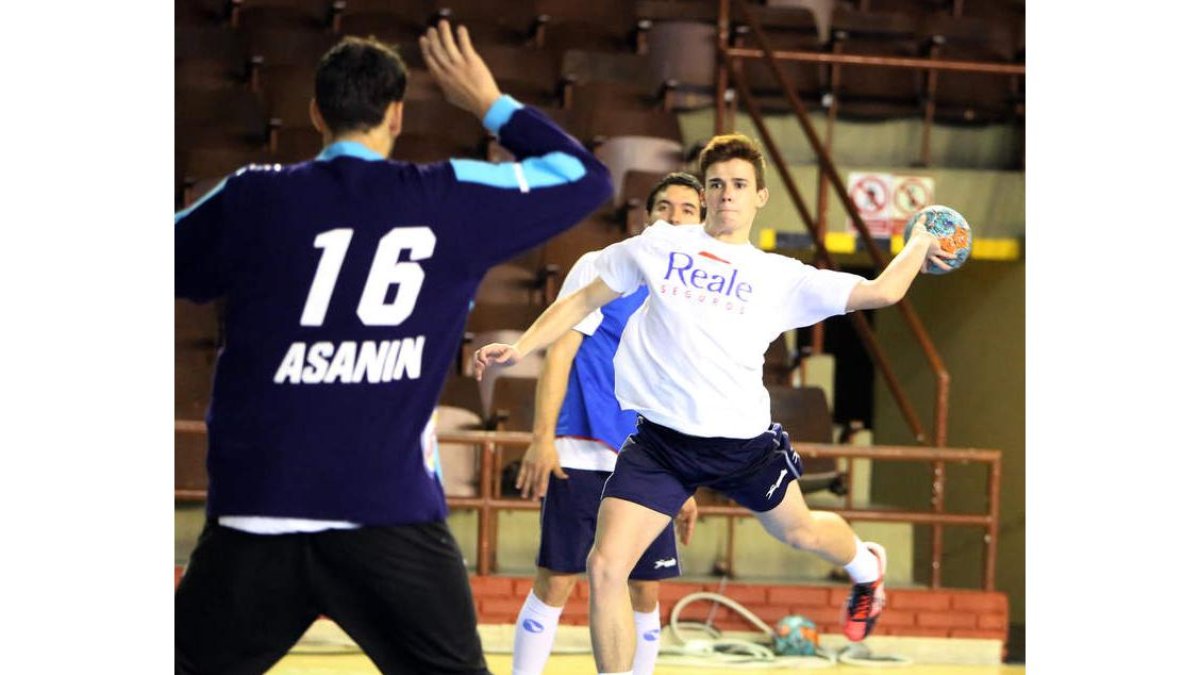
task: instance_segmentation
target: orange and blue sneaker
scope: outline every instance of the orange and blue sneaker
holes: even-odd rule
[[[850,641],[857,642],[866,638],[871,632],[885,605],[884,577],[886,569],[886,552],[882,546],[873,542],[865,542],[865,546],[879,561],[879,578],[873,582],[854,584],[843,612],[843,633]]]

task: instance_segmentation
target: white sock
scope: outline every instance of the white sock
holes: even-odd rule
[[[879,560],[866,546],[863,541],[856,536],[855,540],[856,546],[856,556],[844,567],[854,584],[875,582],[880,576]]]
[[[660,639],[661,625],[658,604],[653,611],[645,613],[634,611],[634,620],[637,639],[632,672],[633,675],[652,675],[661,643]]]
[[[541,675],[551,652],[557,627],[563,608],[546,605],[531,590],[516,620],[513,660],[513,675]]]
[[[606,672],[598,673],[598,675],[633,675],[633,671],[625,671],[617,672]]]

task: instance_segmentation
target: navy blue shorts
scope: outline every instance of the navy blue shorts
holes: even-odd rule
[[[750,439],[708,438],[687,435],[638,417],[637,432],[629,436],[620,450],[614,472],[606,484],[603,497],[619,497],[673,517],[682,505],[701,485],[719,491],[753,512],[768,512],[781,502],[788,484],[803,473],[803,466],[799,456],[792,449],[786,432],[776,423],[759,436]]]
[[[551,475],[541,512],[541,539],[536,566],[561,573],[582,573],[586,571],[586,558],[594,542],[599,507],[606,480],[613,474],[609,472],[566,468],[569,479],[559,479]],[[676,540],[672,521],[645,552],[632,571],[630,578],[636,580],[657,580],[679,576],[681,572],[676,549]],[[679,507],[669,514],[674,518]]]

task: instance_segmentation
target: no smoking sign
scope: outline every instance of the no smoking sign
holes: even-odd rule
[[[893,176],[892,223],[892,235],[902,235],[908,220],[916,213],[934,203],[934,181],[931,177],[909,176]]]
[[[917,212],[933,203],[933,179],[926,177],[904,176],[894,176],[894,186],[893,203],[896,217],[906,219]]]
[[[861,173],[851,172],[849,176],[849,194],[859,215],[873,238],[885,238],[891,236],[892,187],[894,178],[889,174]],[[855,232],[851,219],[847,218],[847,231]]]

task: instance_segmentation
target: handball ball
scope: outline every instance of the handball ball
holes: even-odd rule
[[[972,236],[969,224],[961,214],[946,206],[933,205],[920,210],[910,218],[905,226],[904,237],[905,243],[909,239],[913,226],[922,214],[926,214],[925,228],[937,238],[942,251],[956,254],[953,259],[942,259],[953,270],[962,266],[968,258],[972,244]],[[944,274],[948,272],[930,263],[928,270],[930,274]]]
[[[777,655],[786,656],[809,656],[815,654],[819,638],[816,625],[808,618],[798,615],[790,615],[782,618],[775,624],[775,634],[773,640],[774,651]]]

